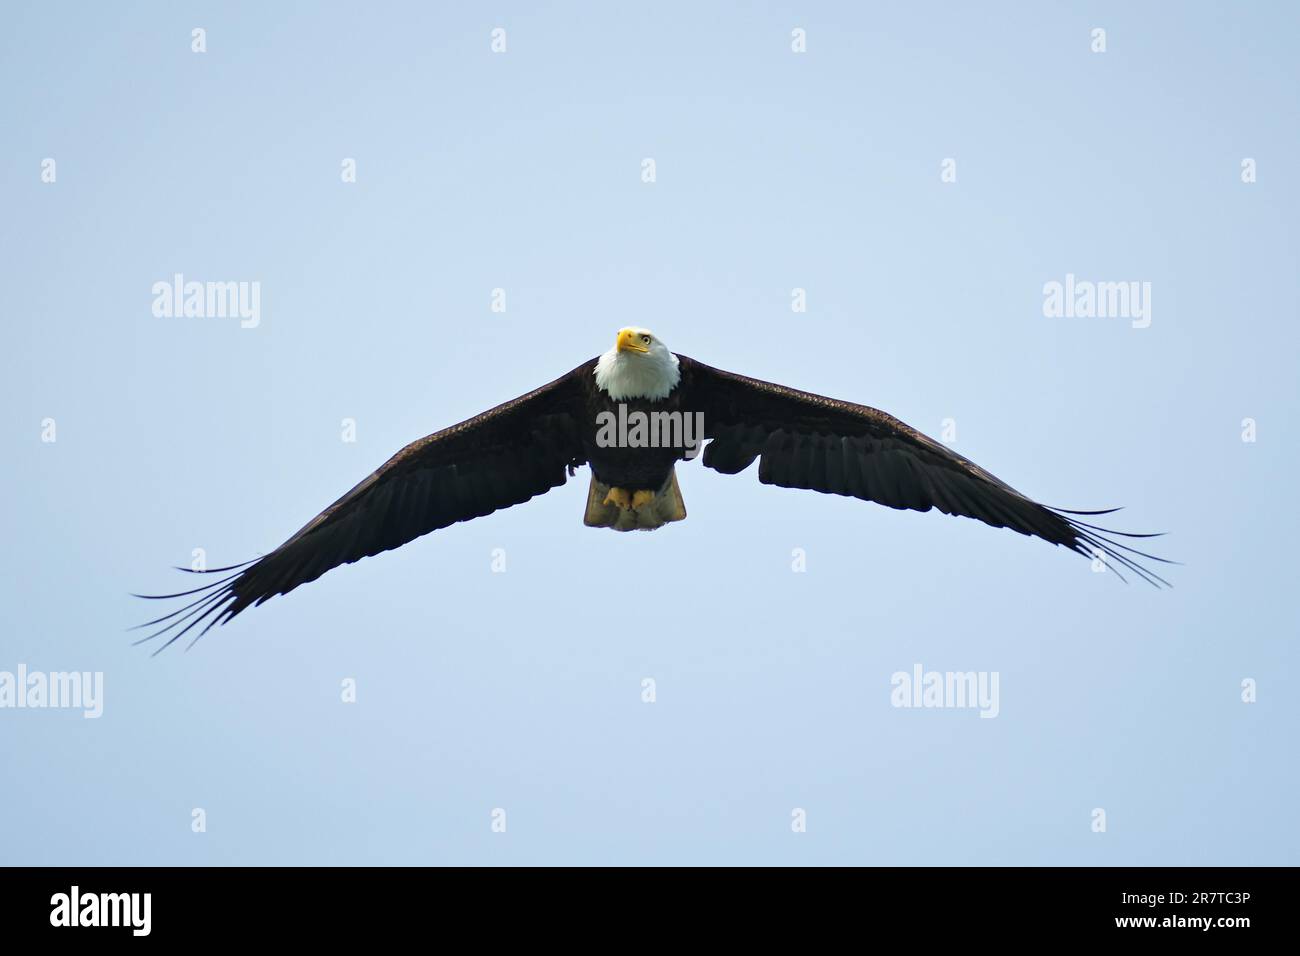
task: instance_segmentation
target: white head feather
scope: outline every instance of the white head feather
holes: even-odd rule
[[[653,401],[665,399],[678,384],[681,374],[677,357],[649,330],[642,328],[623,328],[618,334],[615,346],[598,358],[595,373],[597,386],[617,401],[640,398]]]

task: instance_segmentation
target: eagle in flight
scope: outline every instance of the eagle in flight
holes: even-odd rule
[[[586,525],[623,531],[655,529],[687,517],[674,466],[697,456],[704,439],[703,466],[726,475],[740,474],[757,460],[760,483],[852,497],[896,508],[960,515],[1066,547],[1089,558],[1101,558],[1123,578],[1122,568],[1158,588],[1169,583],[1137,559],[1169,562],[1112,539],[1155,537],[1108,530],[1079,519],[1115,511],[1071,511],[1040,505],[949,448],[879,410],[727,372],[672,352],[647,328],[623,328],[608,351],[534,391],[407,445],[269,554],[238,565],[194,573],[232,573],[208,585],[171,595],[137,595],[155,600],[198,596],[185,606],[138,627],[163,625],[138,643],[169,634],[159,651],[204,622],[194,639],[251,607],[316,579],[332,568],[395,548],[432,531],[516,505],[559,486],[583,464],[592,470],[584,517]]]

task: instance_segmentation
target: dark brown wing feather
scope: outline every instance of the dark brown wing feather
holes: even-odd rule
[[[1097,551],[1105,555],[1111,567],[1122,566],[1157,587],[1169,583],[1138,563],[1134,556],[1163,561],[1106,537],[1109,533],[1131,538],[1152,537],[1111,531],[1083,523],[1077,517],[1110,512],[1070,512],[1038,504],[966,458],[884,412],[728,372],[680,356],[686,405],[704,412],[705,436],[711,440],[703,453],[703,465],[725,474],[737,474],[758,459],[760,483],[855,497],[899,509],[927,511],[933,508],[1040,538],[1092,558]]]
[[[541,388],[406,446],[272,552],[247,564],[220,569],[236,573],[194,591],[148,597],[167,598],[198,595],[190,605],[141,626],[171,622],[143,640],[173,631],[163,648],[194,627],[207,621],[200,634],[216,624],[228,621],[244,609],[309,582],[337,566],[398,547],[429,532],[526,501],[564,483],[571,469],[586,462],[579,430],[594,359]]]

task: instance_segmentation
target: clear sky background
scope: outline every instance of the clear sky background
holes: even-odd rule
[[[37,864],[454,863],[1297,864],[1297,612],[1295,604],[1299,103],[1296,6],[1284,3],[841,4],[648,4],[9,4],[0,31],[0,427],[6,462],[0,474],[0,669],[103,671],[105,713],[0,709],[0,862]],[[1113,521],[1124,530],[1166,530],[1172,592],[1122,584],[1065,551],[978,523],[758,485],[754,471],[729,479],[691,463],[679,471],[690,519],[648,535],[584,528],[585,473],[544,497],[345,568],[154,659],[124,631],[155,609],[127,594],[182,589],[194,548],[218,566],[269,551],[406,442],[531,389],[607,348],[621,325],[648,325],[676,351],[737,371],[880,407],[935,436],[953,419],[953,447],[1036,499],[1069,508],[1128,507]],[[1001,714],[892,708],[890,675],[913,668],[999,673]],[[261,282],[261,323],[153,316],[151,286],[179,272],[192,279]],[[1070,274],[1096,281],[1150,281],[1152,321],[1043,317],[1043,284]],[[207,29],[207,53],[191,52],[192,28]],[[807,312],[791,311],[792,289],[807,289]],[[1242,183],[1242,159],[1256,160],[1258,182]],[[807,30],[807,53],[791,52],[794,28]]]

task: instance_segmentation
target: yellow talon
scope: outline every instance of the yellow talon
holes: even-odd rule
[[[606,505],[612,504],[623,510],[630,510],[632,507],[632,496],[630,492],[625,489],[615,487],[611,487],[603,503]]]
[[[646,490],[639,490],[634,492],[631,498],[631,510],[638,511],[651,504],[655,499],[656,495],[654,491]]]

